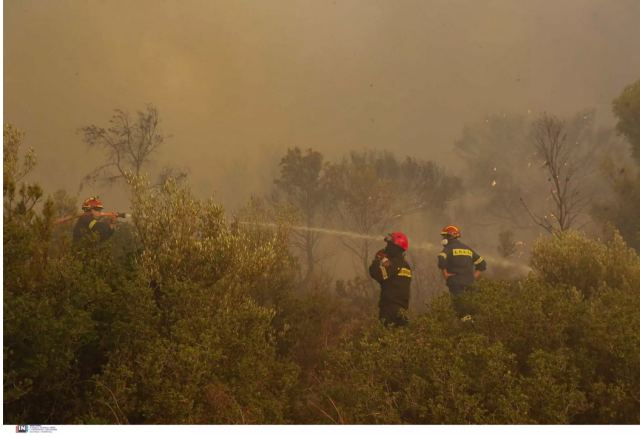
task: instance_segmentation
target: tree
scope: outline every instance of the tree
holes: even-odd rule
[[[464,163],[464,195],[460,204],[455,204],[456,220],[473,233],[499,232],[504,228],[512,229],[520,240],[526,241],[535,238],[540,228],[537,222],[531,219],[531,212],[535,213],[536,220],[548,227],[560,228],[551,214],[558,215],[552,193],[555,189],[545,158],[536,148],[536,127],[542,117],[514,114],[495,114],[465,128],[461,137],[456,143],[455,150]],[[588,204],[606,199],[609,194],[603,176],[596,171],[595,164],[606,157],[620,156],[620,141],[616,139],[612,128],[596,128],[596,112],[586,108],[561,121],[565,138],[562,146],[569,156],[566,167],[560,168],[563,172],[571,166],[573,173],[571,186],[578,188],[583,204],[573,210],[578,214],[572,227],[588,226],[590,223],[586,215]],[[549,223],[543,219],[545,214]],[[474,217],[467,221],[466,217]]]
[[[3,162],[4,201],[3,246],[3,272],[4,341],[3,350],[4,372],[3,376],[4,412],[10,422],[46,422],[53,416],[60,418],[59,423],[70,420],[69,412],[80,387],[74,354],[84,343],[91,328],[85,311],[71,302],[82,302],[87,293],[99,288],[89,278],[80,275],[72,259],[53,259],[50,240],[54,213],[53,201],[49,200],[40,207],[43,191],[38,184],[25,182],[27,177],[36,164],[36,158],[32,148],[22,155],[24,134],[10,124],[5,124],[3,130],[4,157]]]
[[[400,211],[396,217],[401,217],[416,213],[427,213],[438,218],[447,207],[449,202],[460,194],[461,188],[461,182],[459,178],[451,176],[440,166],[432,161],[426,161],[407,156],[403,161],[397,160],[391,153],[383,153],[376,161],[375,165],[377,169],[378,176],[391,182],[398,207]]]
[[[144,111],[137,111],[136,116],[132,117],[129,113],[119,109],[115,110],[107,128],[100,127],[93,124],[80,129],[84,141],[88,146],[98,148],[104,152],[106,162],[85,176],[84,180],[93,182],[98,180],[110,184],[122,179],[126,179],[127,174],[139,177],[143,168],[147,166],[158,149],[164,142],[165,137],[161,132],[159,126],[160,120],[157,108],[148,104]]]
[[[56,217],[61,217],[73,215],[77,212],[77,206],[78,202],[77,199],[71,196],[64,190],[56,190],[51,197],[53,204],[54,210]]]
[[[335,213],[334,218],[338,227],[372,237],[357,240],[341,239],[342,243],[360,262],[367,277],[372,246],[371,239],[378,240],[377,236],[389,231],[391,227],[400,223],[405,216],[418,213],[436,215],[446,208],[448,202],[458,194],[460,183],[458,179],[447,174],[441,167],[430,161],[423,161],[408,157],[400,162],[391,152],[352,152],[339,163],[328,164],[326,172],[327,184]]]
[[[592,215],[602,223],[610,224],[617,228],[629,245],[637,250],[640,250],[640,198],[640,167],[627,158],[627,153],[617,153],[605,158],[602,163],[601,169],[607,180],[607,185],[612,191],[605,201],[597,202],[592,209]],[[640,165],[640,80],[626,87],[622,93],[613,102],[613,110],[618,119],[616,130],[629,142],[631,155],[636,158],[636,162]]]
[[[339,227],[361,234],[370,235],[380,235],[389,228],[394,216],[400,213],[394,203],[393,192],[390,181],[379,177],[375,164],[376,155],[368,152],[359,153],[353,151],[348,157],[343,159],[340,163],[330,164],[327,168],[327,178],[331,199],[336,215],[335,219]],[[350,240],[342,237],[341,242],[358,260],[366,277],[368,273],[368,266],[371,249],[371,241],[367,239]]]
[[[536,191],[534,182],[538,171],[534,164],[534,156],[530,146],[530,121],[527,116],[518,114],[495,114],[486,117],[478,122],[465,127],[461,136],[455,143],[455,151],[464,164],[464,204],[468,205],[465,209],[471,208],[476,222],[485,222],[498,225],[506,225],[521,230],[526,230],[531,224],[522,213],[520,197],[530,198]]]
[[[584,163],[579,154],[579,141],[572,141],[568,139],[568,131],[566,123],[555,116],[544,114],[533,123],[533,144],[537,154],[543,161],[543,166],[547,174],[550,187],[549,192],[553,202],[552,211],[541,216],[531,211],[523,198],[522,202],[533,221],[548,232],[564,231],[573,226],[586,205],[586,198],[579,188],[579,169],[584,169]]]
[[[304,155],[299,148],[288,149],[286,155],[280,160],[280,177],[274,181],[276,189],[273,197],[276,203],[280,203],[280,196],[282,196],[285,203],[292,207],[300,217],[302,224],[308,229],[293,231],[291,243],[305,254],[306,270],[304,277],[304,283],[312,277],[317,260],[317,248],[321,235],[308,228],[316,227],[320,221],[319,215],[326,209],[327,195],[323,170],[323,155],[309,148]]]
[[[626,138],[631,145],[633,155],[640,165],[640,80],[639,80],[627,86],[617,98],[613,102],[613,111],[618,119],[616,126],[617,131]]]
[[[617,229],[628,244],[636,250],[640,250],[640,206],[640,172],[636,169],[624,167],[619,167],[608,158],[602,165],[602,171],[607,177],[607,183],[611,190],[611,194],[606,201],[598,202],[593,205],[591,213],[597,221],[603,224],[610,224]]]
[[[21,215],[26,215],[30,213],[42,196],[42,190],[39,185],[25,183],[24,179],[36,165],[36,156],[33,148],[29,148],[23,156],[21,150],[23,146],[24,134],[12,125],[6,122],[3,126],[3,203],[5,221],[11,221],[16,214]]]

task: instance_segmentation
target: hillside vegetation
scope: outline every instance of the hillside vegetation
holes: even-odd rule
[[[531,256],[532,274],[514,281],[482,280],[466,302],[475,314],[473,323],[461,323],[454,315],[448,295],[437,296],[406,328],[385,328],[376,320],[376,301],[363,278],[332,285],[297,282],[298,262],[289,254],[286,223],[277,229],[249,228],[225,221],[222,206],[192,197],[187,185],[168,180],[159,188],[132,180],[133,218],[106,244],[71,245],[67,230],[52,225],[59,205],[36,185],[20,183],[19,166],[5,167],[4,264],[4,423],[218,424],[224,423],[640,423],[640,257],[616,234],[606,241],[596,241],[571,230],[538,241]]]

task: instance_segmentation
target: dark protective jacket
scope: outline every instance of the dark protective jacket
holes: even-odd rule
[[[95,241],[104,241],[111,237],[114,231],[107,221],[98,217],[93,217],[89,212],[79,217],[73,229],[73,240],[75,244],[86,238],[91,238]]]
[[[409,306],[410,288],[412,273],[411,269],[405,258],[403,253],[390,254],[385,260],[376,257],[371,264],[369,270],[371,277],[381,284],[380,308],[382,308],[387,305],[393,305],[398,306],[406,310]]]
[[[447,270],[447,272],[454,275],[447,278],[447,285],[450,288],[464,287],[472,285],[474,281],[474,270],[482,271],[486,270],[486,261],[472,249],[461,242],[457,239],[451,239],[438,255],[438,268]]]

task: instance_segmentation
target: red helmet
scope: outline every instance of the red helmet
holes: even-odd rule
[[[89,211],[93,209],[95,209],[99,210],[103,209],[103,204],[101,200],[96,196],[97,197],[90,197],[84,200],[82,204],[82,209],[85,211]]]
[[[409,243],[407,237],[404,233],[400,232],[392,232],[394,233],[390,233],[386,238],[385,236],[385,241],[390,242],[401,248],[405,251],[408,250]]]
[[[443,236],[449,236],[453,238],[457,238],[461,237],[461,233],[459,228],[457,226],[453,225],[447,225],[442,229],[440,234]]]

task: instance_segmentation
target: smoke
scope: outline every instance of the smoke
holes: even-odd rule
[[[129,210],[126,186],[77,188],[84,175],[102,163],[103,156],[83,145],[77,129],[90,123],[105,127],[115,107],[133,112],[151,103],[159,107],[162,131],[169,135],[148,171],[153,174],[166,165],[187,169],[194,192],[203,199],[212,196],[231,211],[245,204],[249,197],[271,191],[279,160],[288,147],[314,148],[334,163],[350,150],[375,149],[432,160],[467,177],[465,166],[453,149],[463,130],[493,113],[520,114],[557,113],[564,116],[585,108],[596,108],[598,123],[612,126],[611,100],[640,75],[640,2],[633,0],[543,0],[534,2],[455,0],[337,0],[332,2],[204,0],[164,1],[149,0],[59,1],[15,0],[4,2],[4,120],[25,131],[27,144],[34,147],[40,163],[31,177],[50,194],[61,188],[80,199],[98,193],[109,210]],[[443,215],[402,219],[402,229],[416,240],[427,241],[449,219],[469,230],[465,240],[496,266],[515,262],[484,254],[495,249],[497,232],[453,204]],[[414,251],[438,253],[436,241],[411,246]],[[462,198],[465,207],[484,203],[482,196]],[[377,239],[381,237],[332,234],[337,237]]]
[[[23,0],[4,2],[4,119],[27,131],[27,141],[34,146],[42,163],[33,176],[52,192],[61,187],[74,194],[83,175],[99,164],[102,156],[84,146],[75,129],[93,123],[104,126],[115,107],[134,111],[151,102],[159,107],[163,131],[172,135],[155,161],[159,168],[169,163],[189,169],[196,193],[206,197],[215,192],[226,203],[242,204],[248,194],[263,190],[273,156],[292,146],[313,147],[331,157],[353,148],[388,149],[398,154],[437,159],[455,168],[456,161],[447,157],[463,126],[491,112],[571,112],[584,107],[597,107],[605,122],[610,119],[610,100],[640,73],[640,5],[637,1],[551,0],[524,3],[507,0],[482,1],[399,1],[355,0],[327,2],[284,0],[276,2],[115,0],[97,1],[59,0],[55,2]],[[83,196],[98,193],[115,208],[126,209],[126,192],[93,188],[79,194]]]
[[[356,239],[372,240],[381,241],[383,238],[377,235],[371,235],[363,234],[347,231],[337,230],[317,227],[313,227],[293,225],[286,225],[287,228],[300,231],[312,232],[341,237]],[[240,224],[252,226],[258,226],[274,228],[282,227],[282,225],[274,223],[260,223],[241,221]]]

